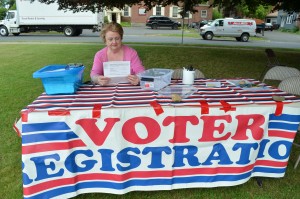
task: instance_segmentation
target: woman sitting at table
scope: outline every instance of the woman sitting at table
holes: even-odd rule
[[[103,65],[104,62],[117,61],[130,61],[130,69],[131,73],[127,78],[129,82],[133,85],[139,85],[139,78],[135,75],[145,70],[139,57],[136,51],[128,46],[122,44],[123,34],[124,32],[122,27],[119,23],[111,22],[104,27],[102,31],[100,36],[102,37],[103,41],[106,45],[106,46],[95,54],[93,66],[90,75],[93,82],[103,86],[109,84],[110,78],[104,76]]]

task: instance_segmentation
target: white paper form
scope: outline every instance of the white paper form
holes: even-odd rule
[[[108,62],[103,62],[104,76],[111,78],[109,84],[116,84],[122,82],[128,82],[127,76],[130,75],[130,61],[112,61]]]

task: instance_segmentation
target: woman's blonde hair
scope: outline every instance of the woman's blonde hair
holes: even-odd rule
[[[100,36],[100,38],[101,36],[104,43],[106,42],[106,38],[105,36],[108,31],[116,32],[119,33],[120,37],[121,35],[121,39],[122,41],[124,32],[122,27],[119,23],[113,22],[106,24],[102,30]]]

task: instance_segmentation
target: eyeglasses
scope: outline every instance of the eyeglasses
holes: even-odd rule
[[[116,37],[114,38],[107,38],[107,41],[112,42],[114,40],[117,42],[121,40],[121,38],[120,37]]]

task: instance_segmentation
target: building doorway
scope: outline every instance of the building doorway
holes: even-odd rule
[[[116,13],[112,13],[112,22],[117,22],[117,18]]]

